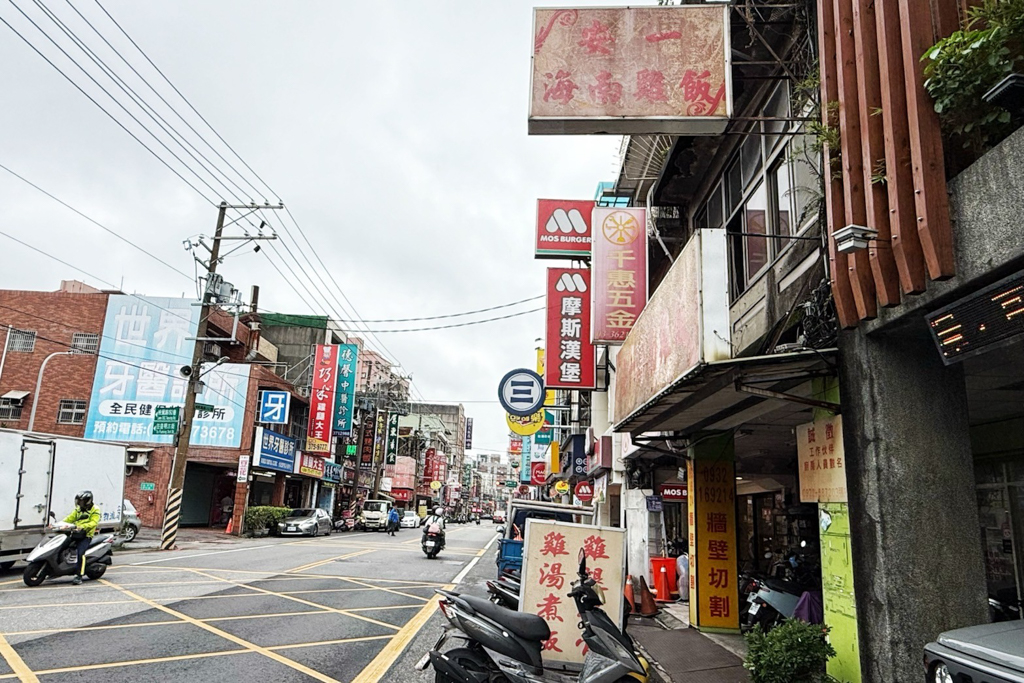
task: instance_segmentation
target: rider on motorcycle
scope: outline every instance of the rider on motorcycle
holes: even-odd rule
[[[433,512],[433,514],[428,515],[420,522],[424,530],[421,540],[421,543],[426,540],[427,531],[432,525],[436,524],[440,530],[440,540],[442,550],[445,544],[445,522],[443,512],[443,508],[439,506]]]
[[[93,504],[93,493],[87,489],[78,493],[75,498],[75,509],[62,521],[76,526],[75,530],[69,534],[69,540],[76,545],[78,564],[78,572],[72,581],[73,585],[80,585],[85,571],[86,559],[85,555],[90,546],[91,539],[95,534],[101,520],[100,509]]]

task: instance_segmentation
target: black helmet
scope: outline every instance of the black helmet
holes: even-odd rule
[[[91,491],[87,490],[83,490],[76,494],[75,499],[75,504],[84,509],[88,509],[92,507],[93,499],[93,495]]]

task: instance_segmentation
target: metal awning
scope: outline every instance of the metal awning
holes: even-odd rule
[[[22,402],[25,398],[29,396],[31,392],[22,390],[11,390],[0,396],[0,398],[9,400],[17,402]]]
[[[810,397],[810,380],[816,377],[836,376],[837,372],[835,362],[836,348],[819,350],[806,350],[699,364],[615,426],[615,431],[637,435],[647,432],[672,432],[675,437],[682,438],[702,431],[732,429],[776,410],[802,413],[813,406],[837,409],[835,405]]]

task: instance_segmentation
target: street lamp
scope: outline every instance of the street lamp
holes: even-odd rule
[[[878,231],[868,227],[851,224],[833,232],[833,236],[836,246],[837,251],[841,253],[850,253],[862,250],[867,248],[869,242],[877,240]]]
[[[28,432],[33,430],[36,412],[40,399],[41,384],[45,368],[48,362],[56,356],[67,355],[76,355],[81,352],[76,351],[65,351],[61,352],[55,352],[48,355],[43,361],[38,374],[35,392],[33,399],[28,426]]]

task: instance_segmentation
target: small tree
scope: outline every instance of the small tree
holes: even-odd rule
[[[743,666],[750,671],[752,683],[821,683],[834,680],[825,673],[825,664],[837,653],[827,641],[828,627],[810,624],[797,619],[788,619],[781,625],[766,633],[758,626],[746,634],[748,653]]]

